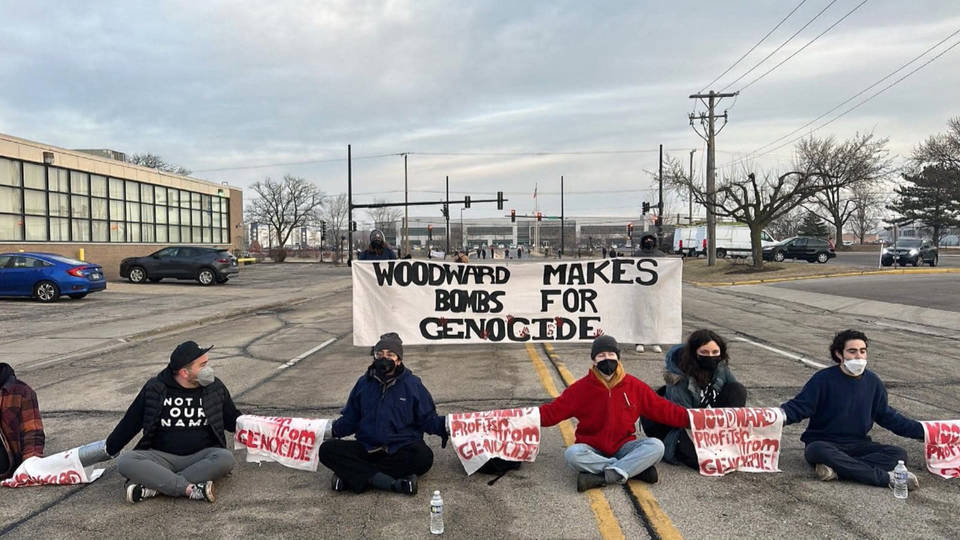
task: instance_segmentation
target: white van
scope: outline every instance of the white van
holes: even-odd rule
[[[746,224],[738,223],[717,223],[716,228],[716,256],[722,259],[728,255],[734,257],[751,257],[751,248],[750,229]],[[705,255],[706,249],[706,225],[697,226],[696,239],[697,255]],[[761,246],[771,245],[778,242],[767,231],[761,231]]]
[[[696,256],[700,245],[697,239],[697,226],[686,226],[674,228],[674,233],[672,251],[683,256]]]

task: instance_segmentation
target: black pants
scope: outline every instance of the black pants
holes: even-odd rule
[[[813,441],[806,445],[804,454],[805,458],[811,465],[824,464],[834,469],[840,479],[849,480],[868,485],[887,486],[889,482],[889,471],[893,470],[899,460],[907,461],[907,453],[903,448],[866,441],[843,443],[834,443],[823,441]]]
[[[717,397],[715,408],[721,408],[728,407],[733,408],[744,407],[747,399],[747,390],[743,385],[737,382],[725,384]],[[699,462],[695,447],[686,430],[681,430],[677,441],[677,445],[674,451],[674,456],[677,461],[695,470],[699,470]],[[669,432],[675,428],[663,425],[644,418],[642,422],[644,432],[649,436],[664,440]],[[657,391],[657,395],[664,396],[667,388],[662,385]]]
[[[412,474],[423,475],[431,468],[433,461],[433,452],[421,439],[401,448],[391,455],[385,451],[368,452],[360,442],[353,440],[343,440],[333,439],[325,442],[319,448],[319,461],[336,474],[345,484],[347,488],[356,493],[361,493],[367,489],[369,480],[377,473],[381,472],[394,478],[401,478]]]

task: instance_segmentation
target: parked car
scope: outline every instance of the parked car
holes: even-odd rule
[[[801,259],[822,264],[837,256],[832,244],[825,240],[817,238],[797,236],[786,239],[781,242],[763,247],[763,260],[781,262],[786,259]]]
[[[921,264],[928,264],[932,267],[938,265],[938,249],[931,241],[913,238],[901,238],[893,245],[882,250],[881,257],[881,264],[884,266],[890,266],[896,262],[901,265],[911,265],[915,267]]]
[[[195,280],[205,287],[217,283],[226,283],[231,275],[239,272],[237,259],[226,249],[186,246],[170,246],[146,256],[127,258],[121,261],[119,274],[133,283],[142,283],[148,280],[155,283],[165,278]]]
[[[34,252],[0,253],[0,296],[23,297],[33,297],[42,302],[55,302],[62,294],[74,299],[82,299],[90,293],[107,289],[101,265],[85,262],[54,254]]]

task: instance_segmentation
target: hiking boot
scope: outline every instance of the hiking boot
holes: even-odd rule
[[[618,472],[612,468],[605,468],[603,474],[605,485],[612,485],[621,484],[625,483],[627,479],[625,478]]]
[[[195,483],[192,491],[189,497],[192,500],[205,500],[212,503],[215,499],[214,485],[213,481]]]
[[[650,466],[650,467],[641,472],[634,477],[646,483],[650,484],[654,484],[658,483],[659,479],[658,471],[655,466]]]
[[[345,490],[345,485],[342,479],[340,479],[335,473],[331,477],[331,489],[336,492],[340,492]]]
[[[583,472],[579,472],[577,478],[577,492],[583,492],[592,489],[605,486],[606,484],[604,476],[597,474]]]
[[[908,491],[911,491],[919,489],[919,484],[918,477],[912,472],[907,471],[907,483]],[[894,472],[889,470],[889,487],[892,488],[894,487]]]
[[[409,475],[409,476],[402,478],[396,480],[393,487],[393,491],[410,496],[416,495],[418,491],[418,479],[416,475]]]
[[[827,465],[823,464],[816,464],[815,469],[816,474],[819,479],[823,481],[831,481],[835,480],[839,477],[834,470]]]
[[[143,501],[145,499],[154,497],[158,494],[157,490],[147,488],[140,484],[130,483],[125,488],[125,497],[127,502],[133,504]]]

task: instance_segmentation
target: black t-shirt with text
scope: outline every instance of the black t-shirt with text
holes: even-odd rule
[[[204,388],[188,389],[168,387],[166,397],[162,400],[159,421],[152,445],[153,449],[177,455],[189,455],[210,447],[218,447],[219,443],[205,416],[201,396]]]

